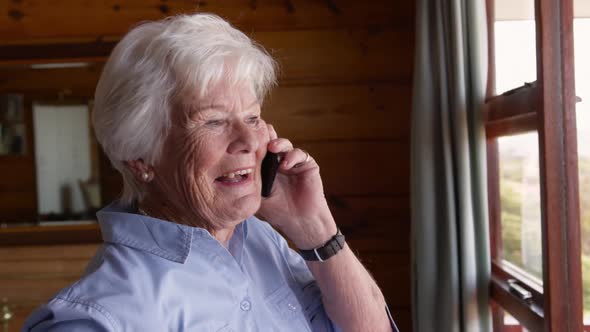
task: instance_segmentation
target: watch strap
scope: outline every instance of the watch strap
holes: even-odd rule
[[[340,250],[344,248],[345,240],[345,236],[341,232],[339,228],[336,234],[327,242],[323,246],[309,250],[305,250],[299,249],[300,255],[307,261],[318,261],[322,262],[337,254]]]

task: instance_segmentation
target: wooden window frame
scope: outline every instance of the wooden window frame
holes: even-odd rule
[[[535,11],[537,50],[537,81],[499,95],[495,95],[494,28],[494,0],[487,0],[489,54],[487,97],[484,112],[487,142],[488,170],[488,194],[492,267],[492,279],[490,283],[490,295],[495,331],[504,331],[503,314],[504,310],[508,312],[530,331],[583,331],[581,252],[575,112],[573,34],[573,0],[535,0]],[[541,212],[543,259],[543,286],[537,285],[502,260],[500,191],[499,184],[499,162],[497,137],[535,131],[539,133],[539,153],[541,192]],[[533,298],[525,302],[510,290],[509,279],[517,280],[518,285],[531,292]]]

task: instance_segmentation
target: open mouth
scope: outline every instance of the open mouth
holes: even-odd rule
[[[239,183],[248,180],[252,175],[253,169],[249,168],[237,171],[224,174],[221,176],[215,179],[215,181],[227,184]]]

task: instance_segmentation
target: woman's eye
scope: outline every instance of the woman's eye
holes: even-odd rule
[[[258,116],[253,116],[248,118],[248,122],[252,124],[258,124],[260,120],[260,117]]]
[[[224,124],[224,121],[222,120],[210,120],[205,122],[205,125],[211,127],[216,127],[220,126]]]

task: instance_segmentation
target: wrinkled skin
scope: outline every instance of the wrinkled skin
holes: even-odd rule
[[[318,166],[312,158],[305,162],[306,152],[294,148],[289,140],[277,137],[275,130],[260,118],[260,104],[247,84],[233,86],[223,83],[212,87],[204,98],[194,101],[191,112],[175,112],[172,119],[173,127],[164,145],[162,157],[157,165],[146,165],[140,160],[128,162],[129,166],[139,179],[143,171],[151,174],[146,183],[147,196],[139,206],[150,215],[165,220],[206,228],[222,243],[227,243],[236,225],[257,212],[262,217],[282,231],[301,248],[316,246],[326,242],[337,230],[325,200]],[[260,166],[267,149],[281,155],[282,160],[271,196],[262,202],[261,194]],[[223,174],[250,167],[253,171],[243,183],[229,185],[219,179]]]

